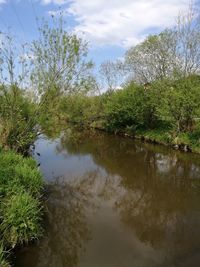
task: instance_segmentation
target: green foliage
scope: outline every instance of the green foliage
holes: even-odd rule
[[[68,93],[84,91],[85,93],[90,89],[89,87],[92,76],[90,71],[93,66],[92,62],[87,60],[87,43],[85,42],[74,34],[71,34],[66,31],[66,24],[62,16],[52,18],[51,24],[45,21],[42,22],[39,28],[40,36],[38,40],[33,41],[32,46],[32,53],[34,56],[34,66],[31,77],[33,83],[36,87],[40,95],[53,87],[59,88],[60,91]]]
[[[121,130],[125,131],[130,134],[140,134],[140,131],[146,131],[145,137],[146,135],[147,139],[151,129],[154,136],[150,136],[151,139],[167,143],[174,143],[174,139],[182,133],[187,132],[187,137],[189,141],[184,143],[187,144],[193,142],[189,136],[193,133],[192,132],[196,133],[197,131],[196,121],[200,114],[200,77],[195,75],[187,78],[181,79],[175,81],[169,80],[158,81],[151,84],[146,87],[137,85],[132,83],[124,88],[113,93],[105,106],[106,123],[107,129],[112,131]]]
[[[157,80],[161,80],[168,77],[172,77],[177,67],[177,62],[175,62],[176,57],[175,56],[175,49],[176,43],[174,37],[174,32],[171,30],[167,30],[157,35],[151,35],[146,38],[143,42],[134,47],[131,47],[126,53],[125,59],[125,63],[137,82],[142,83],[152,82]]]
[[[16,86],[12,85],[14,86],[9,87],[3,86],[0,87],[0,142],[4,148],[10,148],[16,151],[24,153],[26,152],[29,146],[34,140],[36,136],[36,122],[37,124],[36,115],[36,108],[34,104],[25,96],[23,91]]]
[[[183,144],[190,146],[191,150],[198,151],[200,146],[199,142],[200,138],[198,122],[200,114],[200,77],[197,75],[192,75],[188,77],[175,80],[166,79],[161,81],[157,81],[147,85],[141,86],[131,82],[122,89],[114,91],[110,91],[99,96],[88,96],[81,94],[76,94],[63,97],[60,101],[58,109],[62,117],[67,121],[75,123],[84,126],[103,128],[113,132],[120,131],[133,135],[143,136],[148,140],[156,141],[161,143],[179,145],[184,148]]]
[[[66,25],[61,14],[60,18],[54,16],[50,24],[43,20],[39,28],[39,38],[27,45],[19,45],[21,49],[19,49],[16,40],[9,34],[4,34],[0,33],[1,37],[0,46],[0,138],[0,143],[5,149],[9,148],[21,153],[26,153],[30,145],[35,139],[39,122],[46,126],[53,125],[55,117],[59,119],[59,114],[57,109],[61,96],[67,94],[81,93],[85,94],[96,88],[96,82],[94,77],[91,72],[93,64],[87,57],[88,50],[87,43],[77,36],[66,31]],[[25,93],[31,95],[31,91],[34,94],[31,99],[38,100],[37,105],[25,96]]]
[[[160,83],[160,88],[162,92],[161,94],[162,100],[162,104],[159,109],[160,115],[164,118],[168,118],[173,126],[177,132],[193,131],[195,127],[195,121],[194,119],[200,115],[200,109],[199,105],[200,101],[200,76],[191,76],[184,79],[180,79],[176,81],[169,81]]]
[[[134,128],[146,128],[151,127],[149,128],[155,127],[158,121],[156,109],[157,103],[157,97],[155,96],[153,91],[144,90],[144,88],[133,83],[132,83],[124,89],[114,92],[110,99],[106,105],[106,109],[107,127],[113,130],[121,129],[132,126],[134,130]]]
[[[87,96],[83,94],[73,94],[62,99],[60,107],[62,114],[66,114],[66,119],[71,122],[85,125],[89,125],[94,121],[101,119],[103,115],[103,98],[101,98],[97,96]]]
[[[1,241],[0,243],[0,266],[3,267],[11,267],[11,266],[6,259],[6,255],[5,257],[6,254],[5,249]]]
[[[26,158],[13,152],[4,152],[0,149],[0,225],[0,233],[2,241],[6,248],[14,247],[16,246],[37,238],[41,235],[42,231],[40,223],[41,221],[41,204],[40,202],[41,192],[43,188],[43,182],[42,177],[36,165],[35,161],[31,158]],[[1,246],[0,255],[0,260],[3,262],[4,249]]]
[[[45,132],[48,132],[57,127],[61,120],[67,118],[62,113],[63,102],[66,101],[70,106],[74,103],[73,96],[77,94],[77,102],[81,105],[80,109],[83,107],[82,102],[82,95],[85,95],[89,92],[96,90],[96,81],[92,74],[93,63],[87,59],[88,50],[87,43],[77,36],[66,31],[66,24],[61,13],[61,16],[52,18],[51,24],[45,21],[42,22],[39,28],[40,38],[32,43],[32,52],[34,56],[34,66],[32,70],[31,80],[40,97],[39,104],[39,112],[40,110],[39,122]],[[74,113],[78,113],[75,110],[78,104],[74,104]],[[69,96],[69,100],[66,100],[66,95]],[[70,110],[68,106],[66,110]]]
[[[0,194],[5,197],[9,194],[12,194],[18,188],[22,189],[27,192],[34,197],[39,197],[41,190],[43,186],[42,177],[40,173],[37,169],[36,162],[31,158],[24,158],[20,155],[15,154],[14,152],[10,152],[4,153],[0,152],[0,163],[1,167],[0,172]]]
[[[1,222],[0,229],[2,233],[3,238],[7,244],[13,247],[18,244],[22,244],[37,238],[40,236],[41,232],[40,219],[41,221],[40,202],[34,198],[28,193],[22,191],[17,195],[13,195],[9,198],[3,203],[2,212],[3,217]]]
[[[52,128],[53,129],[55,129],[55,125],[57,127],[59,126],[57,125],[60,121],[60,113],[59,108],[61,100],[61,96],[59,88],[55,86],[53,86],[50,88],[44,93],[39,104],[39,117],[38,119],[39,123],[42,127],[42,129],[46,129],[48,130]]]
[[[200,68],[199,64],[200,54],[200,28],[199,11],[194,5],[190,5],[186,13],[184,12],[178,16],[176,25],[172,28],[166,29],[162,32],[156,35],[150,35],[142,42],[130,48],[125,55],[125,63],[130,73],[131,78],[140,83],[144,83],[167,79],[176,79],[182,77],[187,77],[193,74],[199,74]]]

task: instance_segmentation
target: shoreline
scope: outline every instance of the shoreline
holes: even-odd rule
[[[109,131],[105,129],[107,128],[102,127],[94,126],[96,127],[90,126],[89,128],[104,132],[109,133],[113,135],[117,135],[122,137],[127,138],[139,140],[144,143],[146,143],[160,145],[171,148],[175,150],[180,151],[186,153],[200,154],[200,146],[199,148],[187,143],[181,142],[176,142],[178,143],[167,141],[169,142],[162,140],[162,136],[160,134],[159,138],[155,136],[151,137],[151,131],[143,131],[142,133],[137,132],[134,134],[128,133],[127,131],[123,130]],[[169,133],[167,132],[162,132],[167,135]],[[176,139],[177,137],[173,138]]]

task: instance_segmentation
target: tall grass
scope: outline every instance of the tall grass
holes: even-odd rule
[[[42,176],[37,168],[36,162],[31,158],[26,158],[13,152],[5,152],[0,149],[0,234],[2,243],[0,245],[0,266],[9,266],[5,258],[5,251],[16,246],[21,245],[38,238],[42,234],[41,221],[42,212],[40,199],[43,186]]]
[[[7,260],[6,257],[6,252],[4,247],[2,243],[0,243],[0,266],[3,267],[11,267],[11,266]]]

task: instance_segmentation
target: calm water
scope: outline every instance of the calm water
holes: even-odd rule
[[[72,135],[69,130],[66,134],[62,134],[60,138],[52,140],[44,136],[36,142],[36,150],[40,155],[34,155],[40,165],[41,170],[48,184],[48,198],[46,202],[46,225],[45,234],[42,240],[36,244],[23,249],[17,254],[15,267],[151,267],[173,267],[181,266],[196,267],[200,266],[200,157],[196,155],[180,153],[163,147],[144,144],[131,140],[97,133],[93,134],[81,133]]]

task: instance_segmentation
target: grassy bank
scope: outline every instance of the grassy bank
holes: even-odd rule
[[[31,158],[26,158],[13,152],[6,152],[0,149],[0,223],[0,266],[5,267],[9,266],[9,254],[12,249],[18,246],[20,246],[38,238],[42,234],[41,223],[41,217],[42,213],[40,200],[43,187],[43,182],[42,177],[38,169],[35,161]]]
[[[186,152],[191,152],[200,154],[200,130],[197,130],[191,133],[181,133],[177,134],[172,130],[174,129],[142,129],[134,130],[134,131],[130,128],[119,129],[114,131],[110,131],[105,127],[105,123],[100,122],[96,124],[96,122],[92,124],[91,123],[90,128],[102,131],[109,132],[109,133],[117,135],[134,139],[138,139],[144,142],[163,145],[171,147],[177,150],[180,150]]]
[[[199,132],[189,133],[180,133],[176,135],[174,135],[173,131],[169,131],[162,129],[156,129],[152,130],[138,130],[134,133],[131,133],[128,129],[118,133],[132,138],[139,139],[144,142],[150,143],[159,144],[172,147],[172,148],[183,151],[188,152],[200,153],[200,147]]]
[[[168,131],[156,129],[157,130],[140,131],[136,132],[136,137],[140,138],[145,141],[148,142],[156,143],[165,145],[173,147],[173,148],[188,152],[200,153],[200,132],[196,131],[191,133],[180,133],[176,135],[174,135],[172,131]]]

